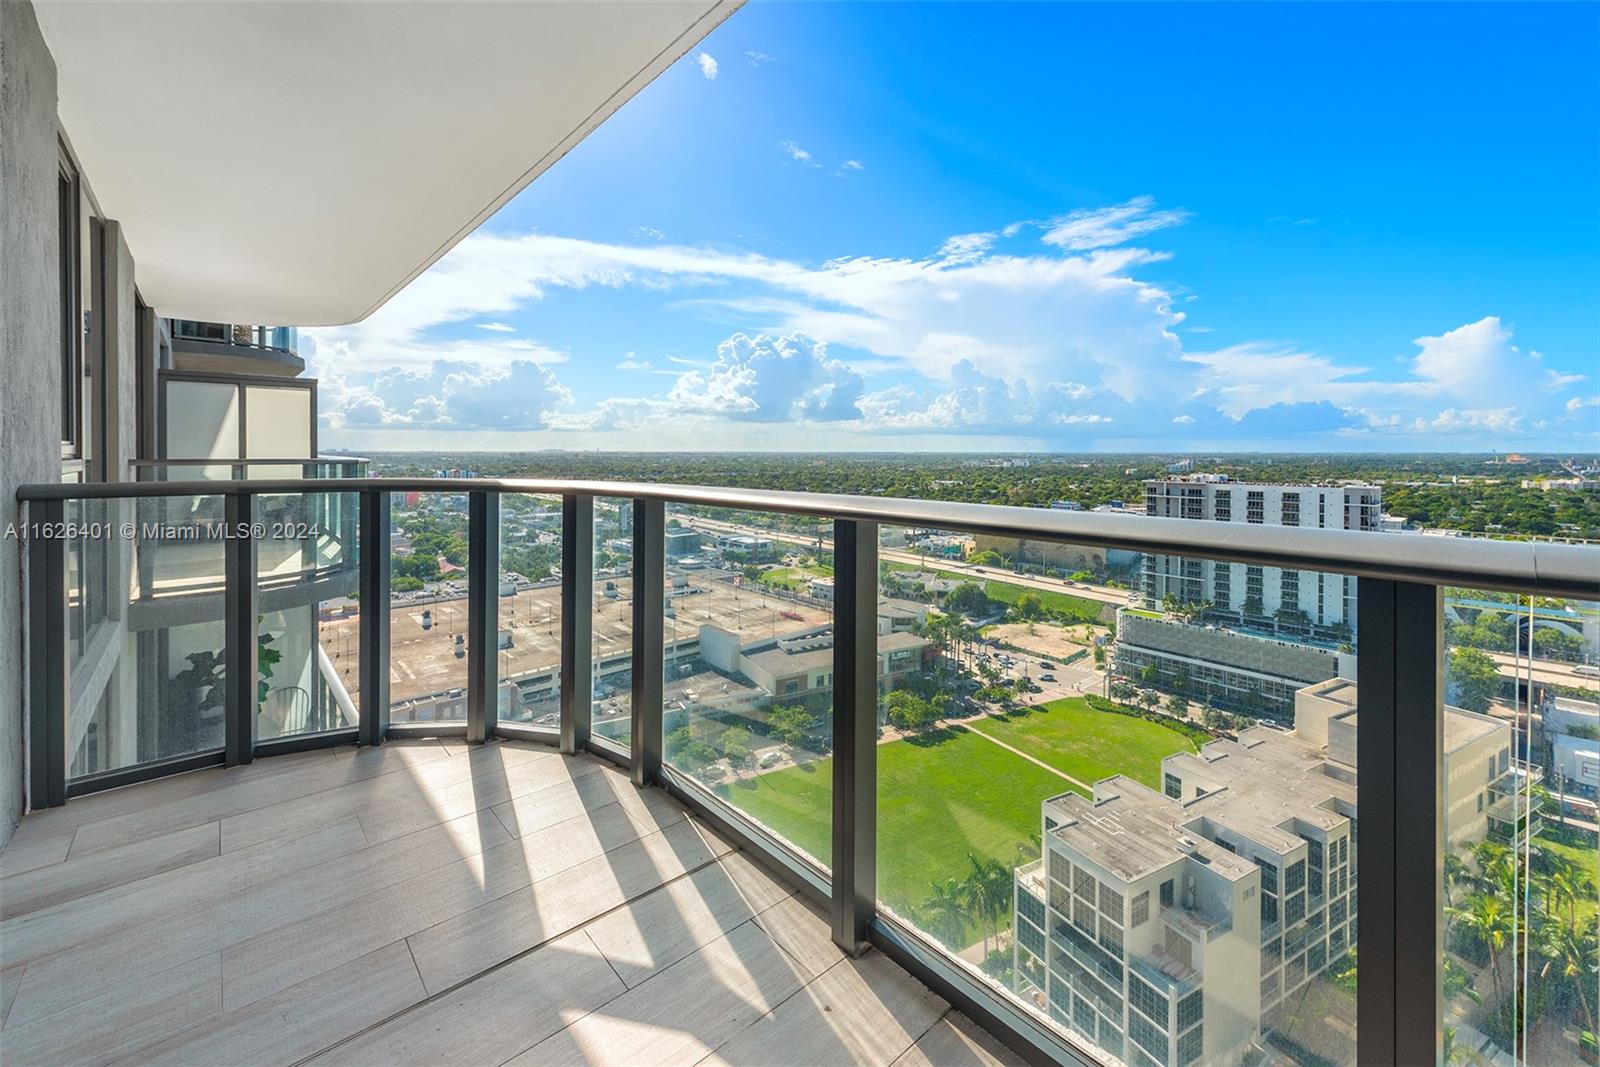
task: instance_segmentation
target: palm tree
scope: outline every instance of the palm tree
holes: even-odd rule
[[[1006,867],[997,861],[985,858],[981,859],[969,853],[970,872],[965,883],[967,899],[984,922],[984,950],[987,959],[991,931],[997,939],[999,919],[1008,912],[1012,896],[1012,876]]]
[[[1491,978],[1495,988],[1495,1003],[1501,1000],[1500,955],[1513,937],[1513,923],[1504,898],[1498,894],[1480,891],[1472,894],[1462,908],[1449,909],[1454,918],[1473,933],[1486,947],[1489,953]]]
[[[947,879],[932,885],[932,895],[924,904],[922,909],[931,933],[941,942],[954,951],[959,951],[968,919],[967,887],[957,879]]]
[[[1541,978],[1553,970],[1560,977],[1573,981],[1585,1022],[1585,1029],[1592,1033],[1596,1030],[1595,1017],[1586,991],[1596,988],[1596,977],[1600,975],[1600,958],[1596,951],[1596,929],[1595,920],[1592,916],[1585,930],[1580,930],[1576,923],[1554,922],[1545,925],[1541,933],[1540,953],[1549,958],[1541,971]]]

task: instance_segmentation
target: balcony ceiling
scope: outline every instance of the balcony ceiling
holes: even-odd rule
[[[59,116],[104,214],[122,224],[137,265],[141,294],[163,315],[214,321],[325,326],[359,320],[378,308],[739,7],[742,0],[597,1],[584,3],[37,3],[38,19],[59,69]]]

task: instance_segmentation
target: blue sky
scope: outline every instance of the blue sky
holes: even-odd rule
[[[324,444],[364,448],[999,449],[1593,450],[1600,446],[1600,9],[1595,4],[1145,4],[765,3],[753,0],[376,315],[356,326],[307,331],[312,368],[323,381]]]

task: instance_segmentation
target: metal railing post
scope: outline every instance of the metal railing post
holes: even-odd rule
[[[228,491],[224,497],[224,519],[227,530],[224,541],[225,687],[225,764],[230,767],[252,763],[257,730],[258,698],[257,544],[251,527],[255,513],[255,498],[252,492]]]
[[[359,719],[358,738],[361,745],[379,745],[389,726],[390,579],[390,502],[388,492],[380,490],[362,490],[359,495]]]
[[[1442,591],[1434,585],[1361,578],[1358,587],[1358,685],[1360,716],[1356,753],[1360,808],[1356,874],[1360,976],[1357,999],[1357,1060],[1360,1065],[1434,1063],[1441,1045],[1444,850],[1445,846],[1442,801],[1444,657]]]
[[[567,495],[562,498],[562,530],[560,751],[573,755],[586,747],[591,733],[593,694],[592,615],[594,592],[594,498],[587,495]]]
[[[468,669],[467,739],[469,743],[483,743],[493,736],[498,718],[498,623],[500,498],[497,492],[475,491],[469,494],[468,619],[467,649]]]
[[[876,905],[876,820],[878,531],[877,523],[841,520],[834,523],[834,555],[835,577],[833,664],[834,728],[832,800],[832,884],[831,911],[833,939],[840,947],[857,956],[868,947],[868,931]]]
[[[32,535],[27,540],[28,608],[26,640],[29,660],[29,808],[37,809],[66,803],[66,714],[69,672],[66,609],[67,605],[66,540],[61,536],[66,506],[61,500],[30,501],[27,513]]]
[[[665,506],[661,500],[638,498],[633,501],[633,580],[631,768],[633,783],[642,786],[655,782],[663,759],[663,737]]]

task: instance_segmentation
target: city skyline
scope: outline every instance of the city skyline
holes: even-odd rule
[[[1381,451],[1594,450],[1600,437],[1592,292],[1600,261],[1591,190],[1600,168],[1595,72],[1579,59],[1600,37],[1592,8],[1308,8],[1240,12],[1197,5],[1125,11],[1089,5],[990,9],[750,4],[365,323],[306,331],[310,370],[322,381],[323,440],[332,447],[1062,451],[1229,449]],[[1156,10],[1171,39],[1139,33]],[[1063,63],[1063,40],[1096,41]],[[1152,64],[1167,72],[1155,85],[1137,75]],[[1175,99],[1163,86],[1192,85],[1192,99]]]

